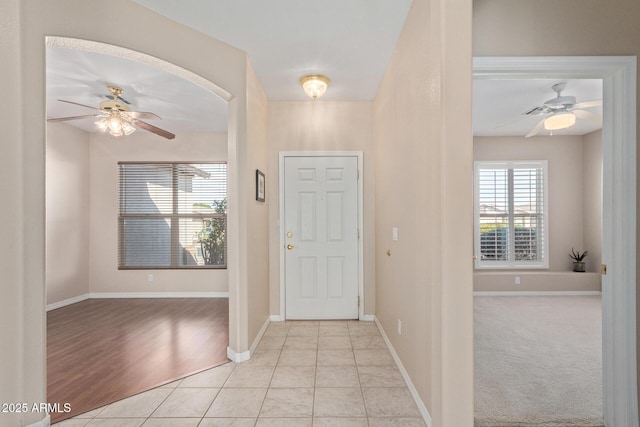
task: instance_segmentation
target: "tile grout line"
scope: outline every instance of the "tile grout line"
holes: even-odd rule
[[[311,425],[313,426],[314,422],[315,410],[316,384],[317,385],[318,366],[319,352],[320,348],[319,343],[319,336],[320,338],[319,331],[319,325],[318,327],[318,339],[316,347],[316,354],[315,369],[314,382],[313,395],[311,415]]]
[[[394,360],[391,365],[377,365],[372,361],[373,365],[364,364],[362,366],[358,364],[356,356],[356,350],[354,347],[354,339],[363,336],[369,336],[367,331],[365,335],[351,335],[352,332],[357,333],[357,328],[352,331],[352,324],[347,322],[346,326],[349,348],[343,350],[350,350],[354,361],[355,371],[362,400],[366,425],[370,426],[370,420],[364,395],[365,388],[361,378],[361,368],[369,366],[391,366],[398,368]],[[273,384],[278,367],[288,338],[296,336],[290,336],[291,330],[291,325],[286,330],[286,334],[280,347],[276,349],[278,352],[274,362],[269,363],[273,368],[266,388],[265,397],[262,401],[253,426],[258,424],[262,410],[266,401],[266,396],[270,390],[276,389]],[[321,366],[319,363],[319,356],[321,348],[320,343],[320,326],[318,326],[317,334],[305,336],[316,337],[316,360],[314,365],[314,371],[311,413],[311,421],[313,425],[316,416],[315,409],[315,399],[318,386],[318,371]],[[228,383],[236,368],[242,364],[230,363],[232,370],[222,383],[214,397],[199,419],[198,425],[203,423],[207,413],[220,395],[220,393]],[[181,380],[176,386],[171,388],[169,392],[142,421],[142,425],[153,419],[153,416],[158,410],[180,387],[184,380]],[[84,421],[89,425],[95,419],[100,418],[100,412],[95,416]],[[380,385],[379,388],[398,388],[398,386],[386,385]],[[355,415],[343,416],[347,418],[358,418],[361,416]],[[400,388],[406,389],[407,387],[403,377],[404,386]],[[327,337],[342,336],[341,335],[326,335]],[[333,350],[333,347],[323,350]],[[366,351],[367,347],[359,350]],[[185,418],[197,418],[195,417],[182,417]],[[335,350],[342,350],[342,347]],[[211,369],[216,369],[220,367],[215,367]],[[325,366],[329,368],[334,366]],[[183,387],[186,389],[192,387]],[[339,367],[339,364],[334,367]]]
[[[352,350],[354,357],[355,366],[357,375],[360,392],[362,399],[364,414],[366,420],[367,426],[370,426],[369,418],[363,391],[362,382],[360,378],[360,371],[358,363],[355,355],[356,353],[353,347],[353,342],[349,327],[348,329],[349,335],[349,339],[351,344]]]
[[[202,423],[207,414],[222,391],[225,385],[235,370],[236,366],[234,361],[234,365],[229,375],[218,389],[218,391],[214,397],[214,398],[205,410],[203,414],[198,423],[198,427]],[[220,366],[224,366],[226,365],[222,365]],[[217,368],[212,368],[215,369]]]

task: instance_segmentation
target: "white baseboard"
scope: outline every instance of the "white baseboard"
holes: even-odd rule
[[[239,353],[235,352],[231,347],[227,347],[227,358],[236,363],[238,363],[246,361],[250,359],[250,352],[248,351],[243,352]]]
[[[271,314],[270,319],[272,322],[284,321],[285,319],[280,315],[272,315]]]
[[[373,316],[376,324],[392,356],[398,367],[410,393],[414,400],[423,419],[428,427],[431,427],[432,423],[431,417],[427,409],[419,395],[400,359],[384,330],[377,318]]]
[[[60,308],[79,302],[86,300],[90,298],[90,294],[86,294],[80,295],[72,298],[66,299],[65,300],[50,304],[47,305],[46,310],[47,312],[53,310]]]
[[[47,305],[46,311],[49,311],[64,307],[72,304],[90,299],[126,298],[229,298],[229,292],[143,292],[125,293],[88,293]]]
[[[35,423],[28,425],[28,427],[48,427],[52,424],[50,424],[50,419],[51,421],[50,415],[47,415],[46,417],[39,421]]]
[[[601,296],[602,293],[599,291],[519,291],[475,291],[472,296]]]
[[[358,320],[363,321],[371,321],[371,322],[375,321],[375,315],[364,315]]]
[[[268,327],[271,322],[271,318],[267,318],[254,340],[249,349],[250,354],[253,354],[257,346],[262,338]]]
[[[258,333],[255,338],[248,351],[237,353],[229,347],[227,349],[227,357],[235,363],[239,363],[250,360],[251,356],[254,352],[265,332],[271,322],[271,318],[269,316],[266,320]]]
[[[229,298],[229,292],[116,292],[114,293],[89,293],[90,298],[95,299],[120,298]]]

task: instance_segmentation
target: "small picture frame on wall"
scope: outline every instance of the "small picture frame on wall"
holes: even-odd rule
[[[256,169],[256,200],[262,202],[266,201],[265,200],[265,192],[266,190],[265,177],[264,173],[259,170]]]

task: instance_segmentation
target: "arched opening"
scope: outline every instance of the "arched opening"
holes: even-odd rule
[[[77,267],[86,271],[87,289],[64,290],[47,302],[51,309],[89,298],[172,297],[228,297],[226,320],[228,325],[234,325],[229,320],[235,306],[232,302],[234,298],[229,277],[236,266],[223,262],[229,269],[221,270],[203,269],[199,270],[142,268],[122,269],[116,259],[122,233],[120,225],[115,223],[114,210],[121,197],[118,193],[117,163],[134,161],[138,163],[179,162],[192,164],[233,163],[226,153],[235,149],[234,113],[227,114],[226,108],[232,98],[230,93],[202,77],[179,66],[133,50],[102,43],[62,37],[46,37],[47,50],[65,51],[73,56],[57,58],[75,68],[76,72],[66,83],[59,76],[48,76],[48,87],[52,84],[57,85],[52,94],[75,103],[76,113],[84,114],[91,99],[99,99],[101,86],[119,84],[130,91],[123,94],[123,98],[147,98],[147,105],[156,106],[148,109],[171,107],[171,100],[158,95],[158,90],[163,90],[185,101],[189,99],[210,113],[202,103],[212,102],[214,98],[224,105],[224,130],[205,126],[200,129],[192,127],[188,137],[181,137],[179,131],[177,140],[167,141],[158,136],[143,131],[122,139],[115,139],[100,133],[86,134],[87,150],[98,149],[93,153],[87,152],[89,162],[74,182],[86,180],[86,199],[97,198],[101,203],[94,204],[85,199],[89,226],[75,230],[78,238],[87,240],[87,248],[74,247],[71,252],[85,258],[75,258]],[[190,320],[183,318],[168,324],[168,330],[158,334],[169,346],[178,345],[168,352],[177,357],[182,353],[193,353],[195,347],[180,347],[179,330],[189,327]],[[181,254],[189,256],[191,260],[205,258],[202,244],[188,245],[192,235],[178,237]],[[70,275],[65,265],[47,260],[45,280],[48,292],[53,274],[63,281]],[[167,376],[139,382],[139,387],[128,394],[115,396],[111,402],[175,379],[177,370]],[[58,247],[49,248],[48,253],[59,254],[69,240],[63,231],[55,237],[47,229],[47,245],[58,243]],[[153,123],[173,131],[184,125],[189,130],[188,118],[178,117],[171,123]],[[226,357],[228,341],[233,342],[237,328],[227,327],[226,333],[229,339],[224,342],[222,352]],[[214,366],[206,363],[199,367],[186,367],[180,375],[186,375]],[[65,200],[67,209],[84,202],[78,200],[78,194],[73,194],[72,204],[63,194],[59,201]],[[71,92],[63,93],[65,88],[69,90],[75,77],[77,86],[71,89],[86,93],[70,98]],[[94,129],[94,120],[77,120],[88,130]],[[229,186],[225,183],[225,203],[227,190],[233,188],[233,173],[228,173]],[[62,158],[56,169],[60,170],[70,165],[69,159]],[[125,67],[130,65],[134,68],[117,73],[108,67]],[[165,354],[163,359],[165,365],[175,365],[176,361]],[[187,112],[184,104],[175,106],[179,111],[178,116]],[[162,223],[167,235],[171,234],[168,220]],[[211,143],[225,146],[223,150],[214,148],[206,140],[211,138]],[[94,63],[93,70],[90,61],[107,58],[105,62]],[[51,143],[49,126],[47,132],[47,149]],[[231,206],[227,217],[232,216],[236,206]],[[128,141],[136,144],[133,150],[127,147]],[[202,204],[203,201],[193,199],[191,205]],[[50,160],[48,151],[47,156],[47,169],[51,169]],[[198,98],[198,90],[209,95]],[[56,397],[48,396],[48,401],[60,401]],[[53,421],[61,420],[58,414],[53,414]],[[66,379],[73,381],[74,375],[68,375]],[[49,77],[56,77],[55,81],[51,84]],[[85,229],[89,231],[88,235],[81,235]],[[47,211],[48,226],[51,212]],[[49,98],[49,103],[60,102]],[[193,227],[182,227],[194,232]],[[167,322],[160,317],[156,322]],[[213,124],[216,118],[210,116],[210,120]],[[189,279],[185,280],[184,273],[189,274]],[[92,408],[79,407],[80,411]],[[76,409],[69,416],[78,414]],[[47,199],[47,208],[52,207]],[[227,288],[220,287],[223,281]],[[52,371],[49,367],[49,382]],[[69,383],[64,388],[73,388]],[[146,107],[137,111],[147,111]],[[199,185],[194,182],[190,187]],[[108,283],[117,285],[112,288]],[[205,228],[203,221],[200,228]]]

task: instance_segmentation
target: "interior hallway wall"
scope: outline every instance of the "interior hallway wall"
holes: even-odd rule
[[[391,60],[374,102],[374,129],[376,166],[376,316],[396,350],[435,426],[473,426],[472,224],[472,184],[473,145],[471,127],[471,2],[446,0],[414,0]],[[392,230],[398,227],[398,241],[392,241]],[[401,333],[396,326],[402,321]]]
[[[36,316],[35,322],[30,320],[29,311],[39,306],[41,313],[45,304],[44,287],[45,259],[44,223],[40,228],[43,238],[35,241],[32,253],[36,258],[35,265],[29,262],[25,236],[29,220],[38,220],[27,214],[27,207],[24,199],[25,189],[23,185],[24,131],[25,112],[21,106],[23,93],[21,56],[22,52],[22,34],[19,30],[21,23],[21,2],[17,0],[0,1],[0,59],[4,65],[0,69],[0,75],[4,81],[10,82],[3,91],[3,101],[0,105],[0,112],[3,118],[3,129],[0,160],[0,194],[5,202],[0,214],[0,269],[2,273],[0,307],[0,334],[3,344],[0,349],[0,402],[36,402],[45,401],[44,388],[44,346],[43,331],[44,313]],[[0,427],[26,425],[44,418],[36,414],[14,414],[0,414]],[[33,282],[30,286],[24,275],[29,265],[40,270],[38,274],[27,279]],[[40,207],[44,219],[44,193],[41,194],[42,202]],[[27,357],[26,352],[34,348],[34,357]],[[39,177],[44,182],[44,169]],[[40,164],[44,167],[44,157]]]
[[[90,196],[89,179],[89,134],[65,123],[49,123],[47,127],[46,158],[46,278],[47,305],[88,294],[90,290],[89,283],[89,203]]]
[[[270,173],[267,181],[268,199],[270,199],[269,212],[270,307],[270,313],[277,316],[280,312],[280,230],[277,225],[279,218],[279,152],[284,151],[362,151],[364,164],[362,174],[364,182],[364,228],[362,236],[364,240],[364,314],[373,314],[375,309],[375,236],[374,232],[375,216],[375,170],[373,144],[373,115],[371,102],[335,102],[310,100],[305,102],[269,102],[269,167]]]
[[[248,317],[247,321],[249,337],[256,337],[262,327],[269,318],[269,229],[268,225],[269,207],[273,202],[267,196],[265,202],[257,201],[255,195],[255,179],[256,169],[260,169],[268,177],[272,179],[268,162],[268,132],[269,128],[268,117],[269,106],[267,98],[251,63],[247,60],[247,135],[248,157],[245,173],[249,181],[249,190],[246,195],[248,211],[247,232],[248,236],[247,245],[247,267],[248,271],[247,284]],[[267,189],[270,183],[274,181],[267,181]]]

